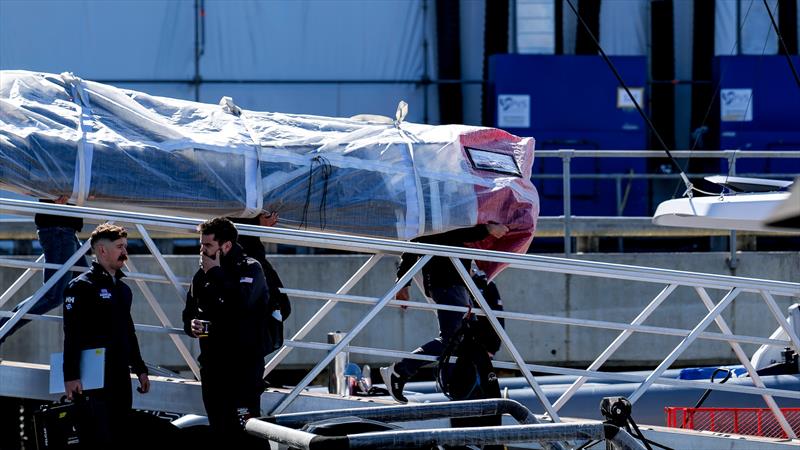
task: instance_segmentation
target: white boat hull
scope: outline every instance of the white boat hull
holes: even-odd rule
[[[669,200],[661,203],[653,217],[653,224],[668,226],[755,231],[777,231],[778,229],[765,226],[764,222],[778,205],[789,197],[789,192],[764,193],[723,196],[685,198]]]

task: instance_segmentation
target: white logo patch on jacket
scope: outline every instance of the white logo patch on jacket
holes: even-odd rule
[[[100,291],[99,296],[103,299],[108,300],[112,298],[112,294],[106,288],[102,288]]]
[[[251,277],[243,277],[240,279],[240,283],[253,283],[253,278]]]

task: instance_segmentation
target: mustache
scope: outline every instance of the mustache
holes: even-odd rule
[[[119,255],[121,256],[117,259],[120,261],[127,261],[128,259],[127,255]]]

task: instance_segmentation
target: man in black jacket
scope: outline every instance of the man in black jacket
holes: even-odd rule
[[[198,227],[201,234],[201,268],[193,277],[183,315],[184,329],[189,335],[200,339],[200,357],[203,399],[211,428],[217,438],[228,446],[239,448],[248,441],[240,422],[242,417],[260,415],[260,397],[264,390],[263,373],[264,358],[269,351],[265,324],[269,299],[268,290],[261,266],[255,259],[245,256],[237,241],[238,232],[230,220],[220,217],[205,222]]]
[[[131,314],[132,294],[130,289],[122,280],[124,273],[120,270],[127,259],[127,233],[124,228],[109,224],[100,224],[91,235],[91,244],[96,260],[90,269],[71,281],[64,292],[64,350],[63,369],[66,395],[68,399],[85,393],[88,413],[83,434],[90,448],[109,448],[113,444],[124,444],[125,420],[131,409],[132,398],[130,373],[132,369],[138,376],[140,393],[149,392],[149,380],[146,367],[141,356]],[[105,348],[104,388],[83,391],[80,363],[82,350]]]
[[[467,307],[471,305],[471,297],[463,281],[448,257],[434,256],[422,269],[425,293],[438,304]],[[502,238],[510,230],[503,224],[480,224],[469,228],[458,229],[435,235],[419,237],[411,241],[431,244],[464,247],[466,243],[477,242],[491,236],[497,239]],[[406,358],[391,366],[380,368],[381,376],[392,397],[398,402],[405,403],[409,400],[403,395],[404,385],[427,361]],[[464,313],[458,312],[437,310],[439,333],[437,337],[413,351],[417,354],[440,356],[447,344],[460,326]],[[405,253],[401,257],[401,263],[397,272],[398,279],[404,275],[421,256],[417,254]],[[396,300],[409,300],[409,283],[397,293]],[[461,262],[469,274],[471,261],[463,260]]]
[[[243,235],[239,234],[237,242],[242,248],[245,254],[259,262],[263,270],[269,293],[269,301],[268,310],[269,316],[267,327],[271,342],[266,343],[271,348],[268,353],[278,349],[283,345],[283,322],[291,315],[291,306],[288,296],[280,291],[283,285],[276,271],[266,258],[266,250],[259,236]],[[274,226],[278,220],[278,214],[274,212],[263,212],[253,218],[230,218],[232,222],[237,223],[270,227]]]

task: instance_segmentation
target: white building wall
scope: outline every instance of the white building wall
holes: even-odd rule
[[[428,53],[435,47],[434,9],[428,0],[329,0],[275,0],[271,1],[205,0],[203,52],[198,69],[204,82],[199,90],[200,101],[217,103],[222,95],[232,96],[240,106],[250,109],[343,116],[365,113],[393,115],[398,102],[405,99],[410,105],[408,120],[420,122],[425,120],[425,87],[416,82],[426,76],[436,78],[430,63],[426,69],[423,41],[428,40]],[[23,69],[57,73],[70,71],[81,77],[166,96],[194,99],[196,90],[188,83],[195,75],[195,0],[165,0],[104,2],[89,0],[4,0],[0,2],[0,69]],[[217,83],[221,80],[269,80],[289,83],[239,84]],[[435,95],[429,95],[428,121],[436,123]],[[343,83],[296,84],[298,80],[342,80]],[[427,21],[422,10],[428,2]],[[134,84],[123,80],[149,81]]]

